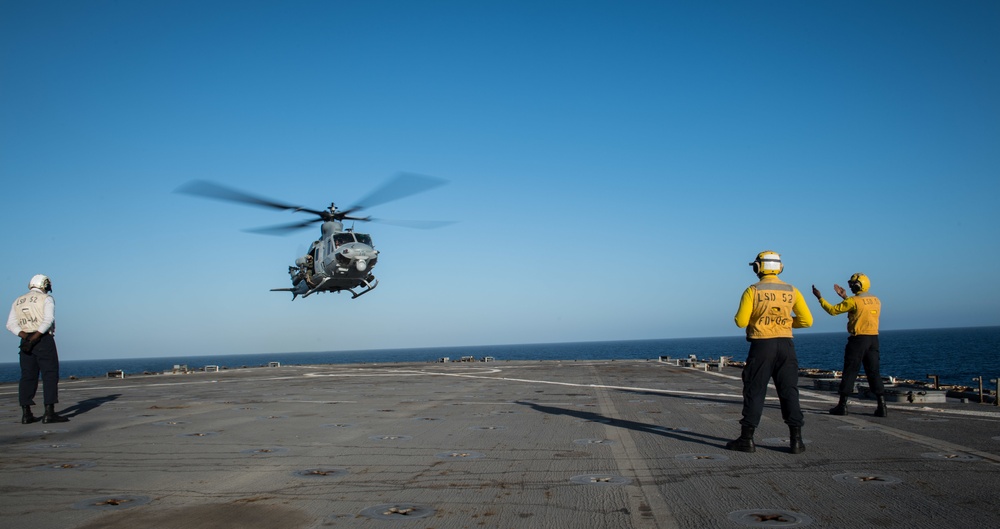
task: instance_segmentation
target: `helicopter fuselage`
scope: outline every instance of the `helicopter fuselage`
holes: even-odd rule
[[[309,253],[296,259],[295,265],[289,267],[289,273],[293,284],[292,288],[271,289],[275,291],[288,291],[293,293],[293,299],[300,295],[304,297],[317,292],[338,292],[344,290],[349,291],[355,298],[377,287],[377,281],[371,271],[377,262],[379,251],[375,249],[371,238],[368,234],[356,233],[352,230],[344,230],[342,222],[332,220],[323,222],[321,238],[311,244]]]
[[[338,292],[346,290],[356,298],[374,289],[378,283],[371,271],[377,263],[380,252],[375,249],[370,235],[354,232],[353,228],[344,230],[343,221],[360,222],[379,221],[369,216],[359,216],[359,212],[367,208],[415,194],[445,184],[443,179],[409,173],[400,173],[345,210],[339,210],[334,202],[322,210],[277,201],[204,180],[195,180],[178,187],[177,192],[254,206],[307,214],[314,218],[308,220],[248,230],[252,232],[271,235],[282,235],[321,223],[321,237],[312,243],[307,254],[299,257],[287,268],[293,286],[286,288],[276,288],[270,290],[292,292],[293,300],[300,296],[305,297],[317,292]],[[432,228],[451,223],[409,221],[392,223],[417,228]]]

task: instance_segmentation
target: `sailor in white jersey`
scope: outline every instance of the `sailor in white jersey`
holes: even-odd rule
[[[32,277],[29,283],[29,291],[13,302],[7,323],[7,329],[21,338],[19,353],[21,372],[19,387],[19,402],[22,409],[22,424],[30,424],[36,420],[31,410],[37,390],[39,374],[43,382],[43,400],[45,412],[42,418],[42,423],[65,422],[70,420],[56,414],[54,407],[58,400],[59,361],[54,336],[55,329],[54,300],[50,294],[52,290],[51,280],[47,276],[39,274]]]

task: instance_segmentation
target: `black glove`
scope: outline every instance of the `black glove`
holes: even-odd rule
[[[42,333],[35,332],[30,335],[22,339],[21,343],[19,347],[20,351],[26,355],[30,354],[34,347],[40,340],[42,337]]]

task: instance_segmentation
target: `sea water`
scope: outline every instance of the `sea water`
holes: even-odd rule
[[[422,348],[332,352],[290,352],[247,355],[185,356],[154,358],[120,358],[96,360],[73,360],[71,351],[61,351],[60,378],[104,377],[108,372],[122,370],[126,375],[170,371],[174,365],[185,365],[192,369],[199,369],[207,365],[217,365],[222,369],[262,366],[275,361],[285,365],[420,362],[435,362],[444,357],[456,360],[464,356],[472,356],[478,359],[489,356],[500,362],[507,360],[531,361],[554,360],[566,361],[656,359],[663,355],[681,359],[693,355],[700,359],[717,359],[724,355],[740,362],[745,359],[748,345],[742,336],[589,342]],[[986,387],[996,387],[988,381],[1000,377],[1000,327],[961,328],[884,331],[880,334],[882,375],[911,380],[928,380],[928,375],[939,375],[941,384],[975,385],[972,377],[982,377]],[[841,371],[847,334],[798,332],[794,340],[800,367]],[[17,363],[0,363],[0,382],[16,382],[21,375]]]

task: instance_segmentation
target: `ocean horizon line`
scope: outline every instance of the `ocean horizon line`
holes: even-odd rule
[[[89,362],[135,360],[152,361],[176,358],[191,358],[248,357],[271,355],[280,355],[355,354],[362,353],[419,351],[441,350],[526,347],[563,346],[578,344],[585,345],[601,344],[655,342],[693,340],[718,340],[733,339],[746,340],[742,334],[730,335],[663,338],[606,339],[574,341],[489,344],[474,344],[406,347],[388,347],[363,349],[275,351],[256,353],[210,353],[188,354],[181,353],[164,356],[139,356],[96,358],[60,358],[60,362]],[[880,334],[890,333],[915,332],[960,331],[964,329],[1000,329],[1000,325],[989,325],[985,326],[973,326],[905,329],[889,329],[881,330]],[[846,331],[827,331],[819,332],[799,331],[796,337],[815,336],[844,335],[846,340]],[[18,361],[0,361],[0,365],[9,364],[17,365]]]

